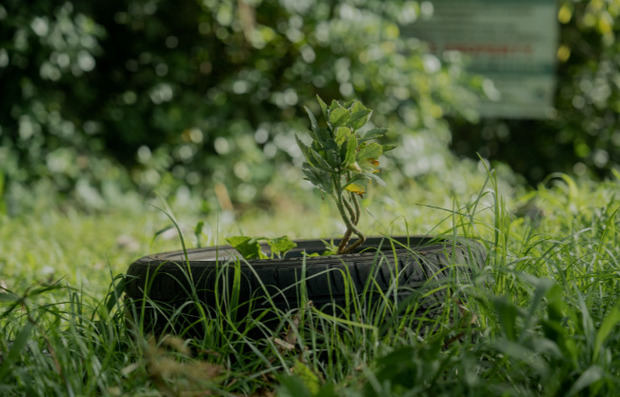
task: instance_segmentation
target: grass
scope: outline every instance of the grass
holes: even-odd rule
[[[612,396],[620,387],[620,229],[620,180],[597,183],[557,175],[530,193],[507,193],[491,172],[476,178],[464,192],[453,194],[434,188],[389,192],[400,200],[378,202],[364,228],[392,234],[423,233],[468,236],[482,241],[488,251],[487,261],[471,280],[447,287],[439,314],[426,319],[415,309],[421,300],[400,301],[394,288],[372,305],[365,295],[351,289],[352,309],[337,317],[303,299],[299,310],[275,311],[277,321],[266,328],[255,316],[235,317],[234,292],[221,295],[218,309],[205,311],[199,320],[210,331],[195,339],[182,335],[153,338],[141,325],[140,306],[130,306],[121,296],[121,274],[132,260],[146,253],[181,248],[175,233],[158,231],[170,224],[165,215],[154,209],[128,213],[118,209],[95,215],[53,210],[12,218],[0,217],[0,395],[111,395],[247,395],[314,396],[496,395],[521,396],[591,395]],[[292,207],[277,216],[250,211],[236,221],[222,213],[206,216],[203,244],[211,245],[238,231],[261,236],[267,223],[274,234],[309,237],[337,235],[340,225],[324,221],[335,218],[326,205],[314,203],[312,209]],[[189,245],[196,244],[191,229],[198,216],[179,213],[179,223]],[[269,336],[253,340],[243,332],[254,326]]]

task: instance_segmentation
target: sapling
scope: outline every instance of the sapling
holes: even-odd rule
[[[333,199],[340,215],[346,225],[346,230],[336,250],[328,249],[325,254],[334,253],[343,254],[352,252],[365,241],[365,235],[358,229],[361,213],[360,200],[366,192],[369,182],[374,181],[380,184],[385,184],[378,175],[379,157],[393,147],[380,144],[377,140],[385,135],[386,129],[380,128],[368,128],[368,124],[372,111],[356,100],[341,102],[333,100],[329,106],[317,95],[324,122],[320,125],[313,113],[306,107],[306,111],[310,120],[311,142],[307,144],[297,135],[297,142],[305,158],[302,169],[306,179],[325,195]],[[235,236],[226,239],[228,243],[238,251],[246,259],[273,259],[273,256],[281,257],[297,245],[285,236],[276,239]],[[261,240],[270,246],[271,257],[263,252],[260,244]],[[355,241],[351,241],[352,236],[356,236]]]
[[[374,181],[383,185],[382,179],[378,176],[379,158],[383,153],[391,148],[376,141],[385,135],[386,129],[380,128],[365,128],[373,112],[357,100],[342,102],[333,100],[329,106],[317,95],[324,123],[319,123],[310,109],[305,108],[310,121],[310,132],[311,142],[307,144],[297,135],[297,142],[305,158],[302,169],[306,179],[325,195],[332,198],[347,229],[338,245],[337,254],[351,253],[365,241],[365,235],[358,229],[361,213],[360,200],[366,192],[369,182]],[[356,236],[355,241],[351,241],[352,236]]]

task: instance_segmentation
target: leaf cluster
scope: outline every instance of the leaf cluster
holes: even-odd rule
[[[378,175],[379,159],[382,154],[391,148],[378,142],[377,139],[384,136],[386,129],[380,128],[364,128],[369,121],[372,111],[356,100],[341,102],[333,100],[329,106],[317,95],[325,125],[319,125],[318,121],[310,109],[305,108],[310,121],[312,143],[307,145],[297,136],[297,142],[306,160],[303,165],[303,171],[306,179],[327,195],[340,194],[345,190],[361,195],[365,193],[368,182],[373,180],[380,184],[384,183]]]
[[[147,195],[156,190],[164,197],[172,196],[177,189],[208,190],[224,185],[233,203],[245,204],[268,199],[263,187],[270,182],[294,183],[275,177],[277,168],[301,153],[290,151],[291,131],[300,130],[299,104],[308,103],[318,91],[325,97],[357,97],[369,106],[382,105],[381,125],[427,136],[447,157],[448,131],[437,127],[443,113],[472,104],[471,95],[465,95],[465,77],[450,66],[432,72],[424,68],[427,51],[422,44],[411,44],[396,24],[405,15],[421,15],[417,2],[369,0],[363,2],[303,1],[239,1],[235,0],[174,2],[143,0],[46,1],[5,0],[0,2],[0,72],[2,103],[11,104],[0,108],[0,173],[4,174],[8,213],[33,207],[42,195],[22,194],[36,183],[57,190],[61,197],[73,198],[89,210],[101,207],[112,191],[138,189]],[[212,193],[207,200],[211,207],[221,204]]]
[[[278,238],[258,237],[257,238],[246,236],[233,236],[225,239],[225,240],[243,256],[246,260],[263,259],[270,259],[281,258],[289,251],[297,246],[297,244],[286,236],[276,237]],[[269,255],[262,250],[261,242],[266,243],[269,247]]]

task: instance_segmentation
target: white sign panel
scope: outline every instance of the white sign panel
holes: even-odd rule
[[[453,50],[459,51],[469,58],[468,70],[492,80],[500,93],[497,101],[483,101],[480,111],[483,116],[512,118],[545,118],[553,114],[553,99],[556,82],[554,74],[557,44],[556,0],[435,0],[429,3],[434,7],[433,17],[418,20],[402,28],[405,35],[418,38],[428,43],[432,51],[438,54]]]

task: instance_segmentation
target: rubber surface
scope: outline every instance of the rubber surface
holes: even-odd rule
[[[186,256],[183,250],[146,256],[129,265],[126,293],[130,298],[139,300],[147,296],[151,300],[175,307],[196,296],[209,308],[226,302],[242,306],[251,301],[252,308],[273,307],[284,310],[297,307],[303,294],[317,307],[331,303],[342,305],[352,293],[360,294],[371,291],[386,293],[390,291],[404,297],[423,286],[448,280],[459,282],[458,278],[468,277],[470,270],[482,266],[486,257],[483,247],[477,242],[467,239],[434,239],[430,237],[375,237],[367,239],[359,253],[340,255],[311,257],[303,255],[321,252],[325,246],[323,240],[297,240],[298,246],[281,259],[244,261],[230,245],[188,250]]]

